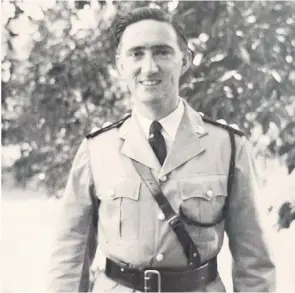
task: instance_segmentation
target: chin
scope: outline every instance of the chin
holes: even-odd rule
[[[139,101],[144,102],[144,101],[148,102],[150,101],[157,100],[159,99],[161,95],[159,95],[159,90],[153,89],[149,89],[151,90],[147,90],[141,91],[143,90],[137,91],[136,90],[134,97],[136,97]]]
[[[163,99],[164,98],[159,95],[160,94],[154,93],[150,93],[152,94],[145,94],[140,96],[140,100],[142,103],[149,104],[158,103],[162,101]]]

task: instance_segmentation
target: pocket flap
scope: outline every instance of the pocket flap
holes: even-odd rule
[[[184,200],[196,197],[204,199],[210,201],[218,196],[222,196],[227,197],[227,175],[209,175],[207,176],[202,176],[186,178],[179,179],[179,186],[182,199]]]
[[[110,182],[108,185],[102,186],[101,185],[100,192],[102,199],[106,199],[113,200],[120,198],[128,198],[134,200],[138,200],[139,198],[140,187],[141,183],[140,181],[136,179],[126,178],[122,178],[113,183],[112,185]]]

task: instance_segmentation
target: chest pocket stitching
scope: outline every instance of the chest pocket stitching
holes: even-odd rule
[[[188,200],[194,198],[201,198],[209,202],[211,202],[218,197],[227,197],[227,194],[213,194],[212,196],[208,196],[205,192],[205,194],[198,194],[184,195],[182,194],[181,196],[183,201]],[[211,190],[212,189],[208,189],[207,191]]]

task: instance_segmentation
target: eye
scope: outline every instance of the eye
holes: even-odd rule
[[[129,54],[129,56],[134,58],[138,58],[142,56],[143,56],[143,52],[141,51],[131,51]]]
[[[156,52],[157,55],[165,57],[172,54],[171,53],[168,49],[158,49]]]

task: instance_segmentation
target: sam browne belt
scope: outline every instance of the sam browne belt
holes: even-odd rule
[[[134,268],[124,267],[107,258],[105,272],[107,276],[122,285],[143,292],[183,292],[196,291],[197,289],[201,289],[217,277],[217,261],[215,257],[210,261],[199,267],[194,269],[176,270],[177,269],[152,268],[138,269]]]

